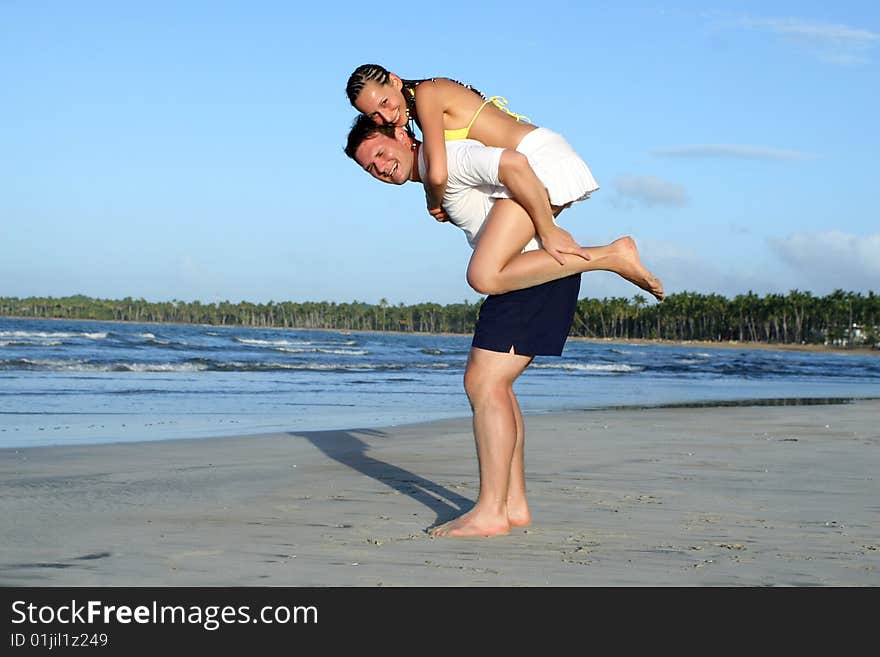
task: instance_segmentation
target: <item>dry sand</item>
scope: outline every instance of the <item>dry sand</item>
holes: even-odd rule
[[[49,586],[717,586],[880,586],[880,401],[863,401],[845,405],[643,409],[572,412],[527,416],[526,465],[534,526],[490,539],[430,539],[424,528],[469,509],[476,495],[476,460],[468,418],[384,429],[298,433],[129,444],[0,450],[0,585]]]

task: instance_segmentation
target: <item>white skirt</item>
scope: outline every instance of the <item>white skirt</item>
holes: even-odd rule
[[[536,174],[547,190],[551,205],[562,207],[588,198],[599,186],[587,165],[562,135],[546,128],[539,127],[529,132],[521,141],[516,150],[525,155]]]

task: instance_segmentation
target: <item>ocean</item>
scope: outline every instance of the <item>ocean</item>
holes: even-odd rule
[[[371,428],[471,415],[462,382],[471,337],[382,333],[0,318],[0,448],[212,437],[282,431]],[[525,414],[568,409],[733,403],[820,403],[859,398],[880,398],[880,357],[860,354],[569,341],[561,358],[538,357],[514,386]]]

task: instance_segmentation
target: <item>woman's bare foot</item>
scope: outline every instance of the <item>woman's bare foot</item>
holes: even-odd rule
[[[609,245],[616,252],[608,257],[609,269],[651,294],[661,302],[666,296],[661,281],[648,270],[641,262],[638,250],[634,241],[631,237],[625,236],[614,241]]]
[[[429,534],[433,537],[445,536],[450,537],[470,537],[500,535],[509,533],[510,525],[506,513],[502,516],[486,513],[475,508],[467,513],[453,520],[433,528],[429,530]]]

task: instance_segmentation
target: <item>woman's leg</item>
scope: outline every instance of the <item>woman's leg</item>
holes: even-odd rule
[[[518,406],[513,405],[512,384],[533,360],[530,356],[471,348],[465,375],[465,388],[473,410],[473,426],[478,458],[480,483],[478,500],[473,508],[462,516],[430,530],[431,536],[484,536],[509,533],[508,502],[510,477],[518,440],[517,423]]]
[[[659,299],[665,296],[661,282],[642,264],[634,241],[628,237],[621,238],[608,245],[588,248],[592,259],[588,260],[577,256],[567,255],[565,264],[561,265],[543,249],[521,253],[525,245],[534,235],[534,225],[525,210],[512,199],[499,199],[495,203],[484,225],[468,267],[467,279],[472,288],[483,294],[498,294],[534,286],[574,274],[601,270],[616,273]]]

